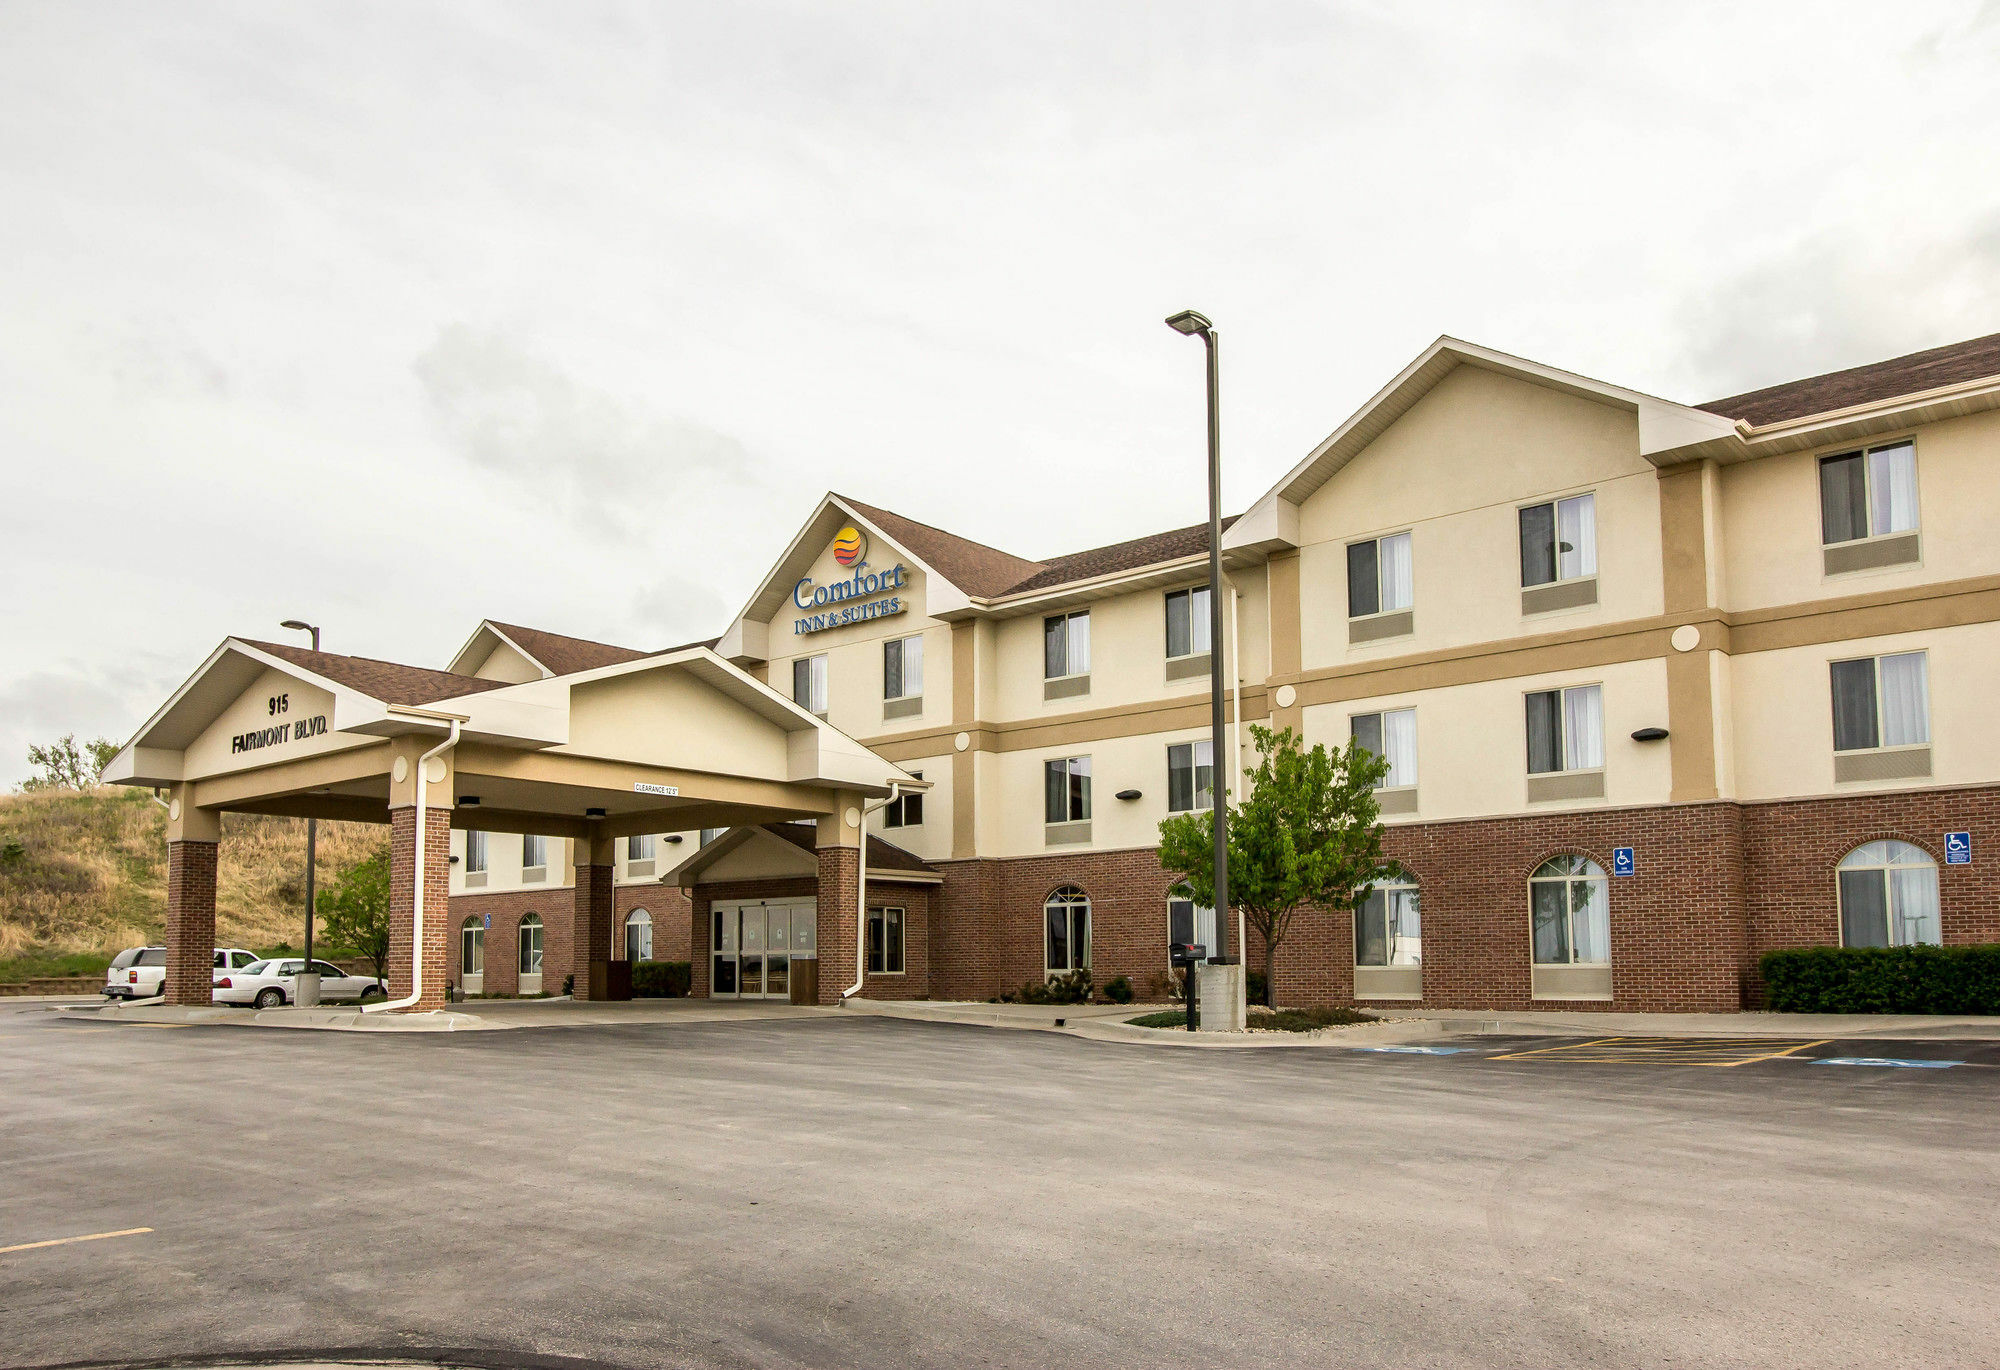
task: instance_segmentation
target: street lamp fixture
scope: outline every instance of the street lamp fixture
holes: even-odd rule
[[[1224,662],[1222,618],[1223,586],[1221,563],[1219,386],[1219,338],[1210,320],[1199,312],[1186,310],[1167,317],[1166,324],[1184,336],[1199,336],[1204,343],[1206,356],[1208,440],[1209,584],[1212,785],[1215,798],[1213,805],[1215,946],[1211,960],[1225,960],[1229,908],[1227,821],[1229,796],[1222,778],[1231,772],[1223,763],[1227,753],[1224,724]],[[1244,954],[1239,930],[1238,958]],[[1189,1014],[1189,1027],[1194,1027],[1194,1014]]]

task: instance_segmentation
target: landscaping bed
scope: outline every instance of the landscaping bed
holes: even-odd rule
[[[1378,1021],[1378,1015],[1343,1006],[1301,1009],[1285,1008],[1274,1011],[1254,1006],[1248,1012],[1247,1025],[1251,1031],[1310,1032],[1332,1027],[1348,1026]],[[1186,1015],[1184,1010],[1175,1009],[1155,1012],[1125,1020],[1129,1025],[1159,1029],[1186,1029]]]

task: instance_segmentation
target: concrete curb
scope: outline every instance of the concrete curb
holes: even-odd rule
[[[1386,1019],[1377,1022],[1325,1028],[1309,1032],[1290,1032],[1271,1030],[1246,1030],[1242,1032],[1208,1032],[1136,1027],[1126,1022],[1093,1020],[1059,1029],[1069,1035],[1091,1039],[1173,1048],[1205,1050],[1249,1050],[1352,1047],[1413,1042],[1443,1036],[1446,1030],[1438,1024],[1416,1020]]]
[[[357,1008],[283,1008],[260,1010],[221,1006],[183,1006],[152,1003],[135,1008],[115,1007],[96,1008],[56,1007],[53,1011],[65,1017],[118,1026],[186,1026],[191,1025],[378,1033],[414,1033],[493,1030],[496,1026],[472,1015],[442,1011],[418,1013],[363,1013]]]

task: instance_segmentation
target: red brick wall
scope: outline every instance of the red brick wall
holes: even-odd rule
[[[169,843],[165,942],[167,957],[164,985],[165,1002],[172,1004],[207,1005],[212,1002],[215,944],[215,909],[218,850],[216,842],[183,840]]]
[[[575,896],[573,886],[554,886],[492,893],[460,894],[450,899],[448,962],[453,985],[460,984],[462,944],[459,930],[466,918],[492,916],[492,926],[485,934],[484,994],[518,994],[518,931],[521,918],[532,911],[544,922],[544,991],[551,995],[560,994],[568,962]],[[614,951],[624,956],[624,918],[635,908],[645,908],[653,918],[655,960],[688,961],[691,905],[686,894],[676,888],[648,885],[614,887]]]
[[[572,890],[571,958],[564,976],[571,984],[574,997],[585,1000],[589,997],[591,961],[610,959],[614,940],[613,866],[583,864],[575,867],[575,883]]]
[[[426,869],[424,948],[425,974],[416,1011],[439,1008],[446,1004],[445,991],[451,980],[451,958],[455,954],[456,924],[450,913],[449,876],[451,810],[447,807],[427,807],[425,815],[425,859]],[[391,811],[390,938],[387,968],[391,999],[401,999],[411,993],[415,863],[416,809],[412,804]]]
[[[866,975],[861,995],[871,999],[926,999],[931,997],[931,932],[935,886],[895,884],[870,875],[867,903],[871,910],[893,907],[904,909],[904,972],[900,974],[873,973]],[[838,989],[852,983],[852,960],[844,964]]]
[[[855,966],[859,936],[856,921],[859,878],[859,850],[851,847],[823,847],[818,850],[819,870],[817,888],[819,976],[818,1001],[822,1004],[838,1004],[842,990],[852,983],[847,968]]]

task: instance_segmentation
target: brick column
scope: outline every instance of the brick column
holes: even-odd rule
[[[572,954],[573,996],[581,1001],[590,997],[590,963],[594,960],[610,960],[612,955],[614,911],[614,866],[608,863],[585,862],[580,860],[575,868],[573,930],[571,940]],[[580,856],[586,854],[590,844],[579,840],[577,847]],[[554,991],[560,986],[548,986]]]
[[[211,1003],[215,931],[215,909],[218,845],[216,841],[184,840],[169,841],[165,941],[167,962],[164,986],[165,1003],[181,1005],[207,1005]]]
[[[818,1003],[839,1004],[842,991],[853,982],[857,955],[856,904],[859,880],[859,852],[857,847],[825,846],[818,848],[817,937],[818,965]]]
[[[422,997],[411,1009],[419,1011],[442,1008],[446,1002],[453,932],[449,907],[450,807],[434,805],[425,808],[425,897]],[[412,805],[391,810],[390,936],[387,966],[390,998],[402,999],[411,993],[414,908],[416,808]]]

